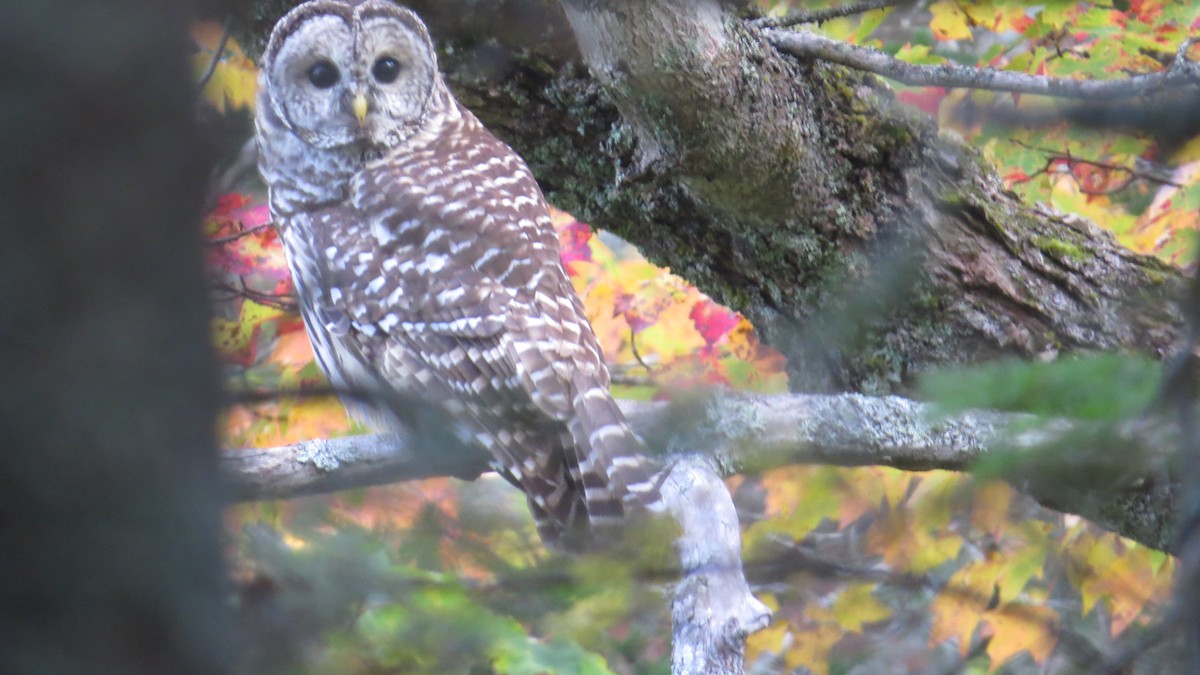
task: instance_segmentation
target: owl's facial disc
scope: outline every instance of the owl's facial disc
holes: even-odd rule
[[[358,143],[360,136],[359,124],[345,102],[359,86],[356,82],[352,24],[343,17],[330,15],[310,18],[299,25],[284,38],[268,72],[276,110],[295,133],[311,145],[323,148],[332,148]]]
[[[357,56],[358,78],[368,105],[362,123],[366,142],[377,147],[392,147],[413,134],[424,122],[436,75],[436,58],[424,30],[415,30],[412,24],[395,15],[366,17],[358,29]]]

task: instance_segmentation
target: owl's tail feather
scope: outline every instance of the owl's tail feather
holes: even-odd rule
[[[590,523],[594,527],[616,524],[628,515],[640,512],[660,510],[660,487],[662,478],[657,463],[648,458],[646,446],[631,428],[605,385],[580,373],[574,378],[572,390],[574,414],[567,424],[576,449],[577,477]]]
[[[500,473],[525,492],[541,538],[549,546],[571,552],[582,552],[621,537],[630,516],[662,510],[660,488],[664,476],[656,462],[648,458],[645,445],[632,429],[602,381],[583,372],[574,374],[571,384],[572,413],[559,433],[539,434],[536,444],[547,443],[558,446],[558,451],[527,454],[522,466],[511,462]],[[522,437],[515,441],[530,442],[534,438]]]

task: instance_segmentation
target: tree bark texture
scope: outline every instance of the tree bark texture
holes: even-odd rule
[[[1007,356],[1028,358],[1081,350],[1128,349],[1162,357],[1177,334],[1181,276],[1155,259],[1130,253],[1089,222],[1019,201],[973,148],[938,130],[933,120],[893,100],[889,89],[873,76],[818,62],[802,62],[782,54],[715,0],[562,1],[510,0],[483,5],[464,1],[407,3],[427,19],[442,48],[442,65],[459,97],[529,161],[552,202],[597,226],[614,231],[724,304],[745,313],[766,340],[787,355],[792,388],[799,391],[905,392],[914,376],[934,365],[971,362]],[[260,28],[275,15],[258,5]]]
[[[190,71],[186,4],[120,0],[98,3],[46,1],[6,4],[0,27],[0,51],[7,66],[0,75],[0,174],[0,384],[0,673],[228,673],[230,648],[220,534],[221,494],[214,435],[218,394],[215,362],[210,352],[198,224],[206,176],[205,152],[194,128],[195,94]]]

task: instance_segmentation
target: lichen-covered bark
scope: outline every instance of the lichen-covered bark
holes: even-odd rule
[[[1177,321],[1169,300],[1179,278],[1160,263],[1122,251],[1108,236],[1084,223],[1026,206],[1003,191],[993,173],[968,146],[938,133],[932,121],[897,106],[875,80],[843,69],[788,61],[711,2],[640,0],[618,5],[566,0],[565,5],[589,66],[638,138],[635,162],[653,177],[651,185],[608,190],[659,207],[651,213],[605,208],[601,213],[627,221],[621,231],[719,298],[748,314],[768,340],[788,354],[793,388],[880,391],[902,389],[912,375],[932,365],[1009,355],[1026,357],[1069,350],[1127,348],[1159,354],[1170,344]],[[637,226],[666,230],[646,238]]]
[[[651,257],[749,317],[766,340],[788,355],[792,388],[807,391],[905,392],[914,375],[936,364],[960,363],[1004,356],[1033,357],[1080,350],[1124,348],[1161,356],[1177,333],[1180,275],[1168,266],[1120,248],[1111,237],[1085,222],[1024,204],[1006,192],[975,150],[937,130],[933,121],[891,100],[890,91],[873,77],[838,67],[786,58],[714,2],[640,0],[618,3],[565,0],[566,14],[553,1],[517,0],[482,2],[408,2],[428,20],[443,49],[442,62],[458,95],[529,161],[551,200],[581,218],[622,235]],[[274,13],[257,13],[260,36]],[[277,12],[285,0],[263,0]]]

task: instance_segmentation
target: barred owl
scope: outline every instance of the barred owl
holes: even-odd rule
[[[658,498],[641,445],[611,397],[602,351],[562,266],[546,202],[526,164],[454,99],[438,70],[435,51],[425,26],[415,14],[386,0],[311,0],[290,12],[276,24],[264,54],[256,123],[260,171],[268,185],[271,213],[284,242],[307,330],[321,367],[335,386],[353,388],[385,387],[436,402],[461,423],[463,435],[489,452],[494,468],[524,491],[544,542],[571,548],[585,545],[595,528],[619,521],[632,509],[653,508]],[[359,415],[377,427],[397,429],[398,422],[382,409],[367,409]]]

